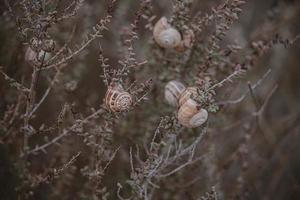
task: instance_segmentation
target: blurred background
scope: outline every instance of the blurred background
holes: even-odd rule
[[[249,90],[248,84],[255,84],[267,73],[261,84],[255,90],[255,98],[248,94],[242,102],[221,106],[219,113],[212,114],[209,123],[208,132],[197,149],[198,156],[209,151],[209,155],[202,161],[162,181],[153,199],[198,199],[214,186],[220,199],[236,199],[291,200],[300,199],[300,150],[299,146],[300,136],[300,40],[288,48],[276,44],[267,54],[260,57],[254,68],[241,78],[233,82],[231,86],[221,88],[217,90],[217,100],[221,102],[237,99]],[[68,102],[79,113],[85,113],[89,107],[100,108],[106,89],[100,77],[102,70],[98,61],[100,41],[105,56],[109,59],[111,67],[117,64],[120,53],[121,32],[129,26],[139,5],[139,0],[118,0],[109,29],[100,40],[95,42],[68,64],[60,84],[56,86],[38,112],[37,117],[32,122],[36,128],[43,124],[50,126],[55,123],[63,105]],[[236,43],[245,48],[253,41],[271,39],[277,33],[284,38],[293,38],[300,33],[300,0],[249,0],[242,8],[241,17],[232,26],[222,44]],[[78,137],[65,138],[63,146],[49,149],[50,158],[45,158],[42,154],[36,155],[30,169],[33,174],[41,173],[46,166],[66,162],[75,152],[84,151],[75,164],[75,168],[64,174],[52,184],[35,188],[33,199],[83,199],[80,194],[83,190],[88,191],[84,184],[85,180],[80,174],[80,168],[84,166],[89,154]],[[130,167],[128,153],[129,147],[142,140],[144,134],[150,134],[157,119],[165,110],[151,110],[151,100],[140,106],[135,113],[129,115],[115,129],[114,146],[121,144],[121,149],[103,178],[103,182],[110,194],[109,199],[117,199],[117,182],[124,183],[130,175]],[[4,1],[0,1],[0,65],[9,76],[27,85],[31,77],[31,69],[24,61],[25,47],[18,39],[16,26],[7,11]],[[75,31],[74,44],[81,39],[105,13],[107,1],[86,0],[75,18],[65,21],[49,30],[60,46],[70,37],[73,30]],[[14,189],[20,184],[14,156],[18,143],[13,146],[0,143],[0,199],[18,199]],[[16,91],[10,89],[1,75],[0,80],[0,116],[2,119],[6,108],[16,100]],[[152,33],[144,28],[145,23],[137,30],[140,38],[136,43],[136,52],[139,59],[149,59],[147,46]],[[171,15],[171,0],[153,0],[154,11],[157,16]],[[219,4],[222,0],[197,0],[193,9],[203,13],[210,12],[210,8]],[[149,96],[156,101],[162,101],[163,92],[156,88],[163,87],[159,82]],[[37,95],[40,97],[47,86],[46,75],[41,74]],[[32,147],[43,140],[44,135],[38,135],[31,142]],[[136,75],[137,79],[145,80],[152,74],[146,74],[142,71]],[[262,117],[255,117],[255,112],[259,112],[257,105],[263,106]],[[163,101],[161,107],[167,106]],[[11,5],[15,2],[10,0]]]

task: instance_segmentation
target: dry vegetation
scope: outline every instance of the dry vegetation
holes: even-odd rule
[[[103,1],[89,0],[5,0],[0,2],[0,162],[0,199],[80,199],[84,200],[109,199],[159,199],[186,200],[253,199],[300,199],[299,123],[300,117],[299,47],[300,19],[300,2],[291,0],[205,0],[201,1],[191,0],[107,0]],[[173,80],[181,81],[191,92],[186,97],[188,89],[181,92],[174,102],[175,106],[170,106],[164,96],[166,83]],[[158,21],[165,16],[168,24],[156,37]],[[165,28],[176,39],[159,41]],[[192,127],[191,117],[200,113],[202,122]],[[195,106],[196,112],[188,115],[183,108],[190,108],[188,102]]]

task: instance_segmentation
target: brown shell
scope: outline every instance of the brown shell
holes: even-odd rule
[[[162,31],[167,29],[171,28],[171,26],[168,22],[166,17],[163,17],[159,20],[158,20],[154,26],[153,33],[154,38],[157,38]]]
[[[179,99],[179,106],[182,106],[187,100],[191,98],[191,96],[197,96],[198,92],[197,91],[197,87],[188,87],[181,95]]]
[[[195,36],[193,31],[191,29],[187,29],[189,30],[186,30],[183,37],[183,41],[184,45],[186,48],[190,48],[192,47],[195,40]]]
[[[208,112],[204,109],[200,109],[200,108],[197,102],[191,99],[188,99],[180,108],[178,112],[178,120],[180,124],[188,128],[195,128],[200,126],[206,122],[208,118]]]
[[[44,40],[42,47],[42,49],[46,52],[50,52],[54,51],[55,47],[56,44],[55,44],[54,40],[50,39],[45,39],[47,40]]]
[[[183,38],[179,45],[176,48],[177,51],[182,52],[186,50],[186,49],[190,49],[192,47],[195,40],[195,36],[193,31],[191,29],[187,29],[183,34]]]
[[[114,112],[120,112],[128,110],[132,104],[132,98],[131,94],[125,91],[121,85],[117,85],[113,87],[109,87],[106,93],[105,98],[105,102],[106,104],[109,108],[111,110]]]
[[[168,82],[165,87],[165,93],[164,93],[166,101],[171,105],[175,107],[178,106],[178,102],[179,98],[180,97],[182,93],[186,88],[184,84],[176,80],[171,80],[173,81]]]
[[[182,39],[181,36],[180,32],[171,26],[168,22],[166,17],[162,17],[155,25],[153,31],[153,35],[155,40],[158,45],[164,48],[174,48],[180,45]]]
[[[33,66],[37,66],[41,64],[41,60],[43,59],[44,53],[45,55],[45,61],[49,59],[51,57],[50,53],[45,53],[45,51],[41,50],[41,51],[37,53],[37,52],[31,49],[31,47],[29,47],[26,49],[25,56],[25,60],[29,65]]]
[[[37,64],[38,62],[37,55],[38,54],[34,51],[29,47],[28,47],[25,54],[25,60],[28,64],[32,66]]]

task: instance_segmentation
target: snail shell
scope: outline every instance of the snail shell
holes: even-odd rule
[[[28,47],[25,54],[25,60],[28,64],[32,66],[36,66],[40,65],[43,59],[44,55],[45,55],[44,61],[47,61],[51,56],[51,54],[46,52],[42,50],[38,51],[40,52],[33,51],[31,47]]]
[[[164,48],[174,48],[179,45],[180,45],[182,39],[180,34],[179,31],[172,27],[168,22],[166,17],[162,17],[155,25],[154,27],[153,34],[154,38],[158,45]]]
[[[195,128],[200,126],[206,122],[208,118],[208,114],[207,110],[200,108],[198,103],[195,101],[191,99],[188,99],[180,108],[178,112],[178,120],[180,124],[188,128]]]
[[[174,106],[174,107],[178,106],[178,100],[182,93],[186,88],[184,84],[176,80],[171,80],[173,81],[168,82],[165,87],[165,98],[169,105]]]
[[[128,110],[132,104],[132,98],[131,94],[125,91],[121,85],[115,85],[117,86],[109,87],[108,89],[105,96],[105,102],[106,104],[109,108],[111,110],[114,112],[120,112]]]
[[[179,106],[181,106],[189,99],[193,96],[197,96],[198,92],[197,91],[197,87],[188,87],[185,91],[184,90],[179,98]]]
[[[182,52],[186,50],[186,49],[190,49],[193,45],[195,40],[195,36],[193,30],[189,29],[185,30],[183,34],[183,38],[179,45],[176,48],[177,51]]]
[[[186,48],[190,48],[192,47],[195,40],[195,36],[193,30],[189,29],[185,31],[183,38],[183,43]]]
[[[47,52],[51,52],[54,51],[55,47],[55,43],[54,40],[50,39],[45,39],[47,40],[44,40],[42,47],[43,50]]]
[[[31,37],[30,43],[31,49],[35,51],[39,51],[38,50],[41,45],[41,40],[37,39],[39,38],[34,37],[32,39]]]

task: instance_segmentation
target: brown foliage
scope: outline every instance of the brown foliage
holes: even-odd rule
[[[299,162],[298,134],[299,111],[298,50],[299,28],[299,2],[274,0],[269,2],[235,0],[213,1],[174,0],[166,1],[125,1],[109,0],[104,2],[77,0],[60,1],[56,0],[4,0],[1,16],[0,40],[2,44],[0,58],[0,127],[1,171],[9,174],[10,180],[0,173],[1,183],[7,185],[0,190],[3,199],[199,199],[207,200],[228,199],[296,199],[300,197],[298,168]],[[179,107],[175,108],[167,104],[163,96],[166,83],[175,79],[196,90],[186,98],[195,100],[196,108],[208,110],[208,121],[196,128],[188,128],[181,125],[177,120]],[[152,32],[156,23],[162,16],[168,19],[168,28],[176,29],[181,34],[181,40],[175,48],[166,49],[159,46],[153,38]]]

